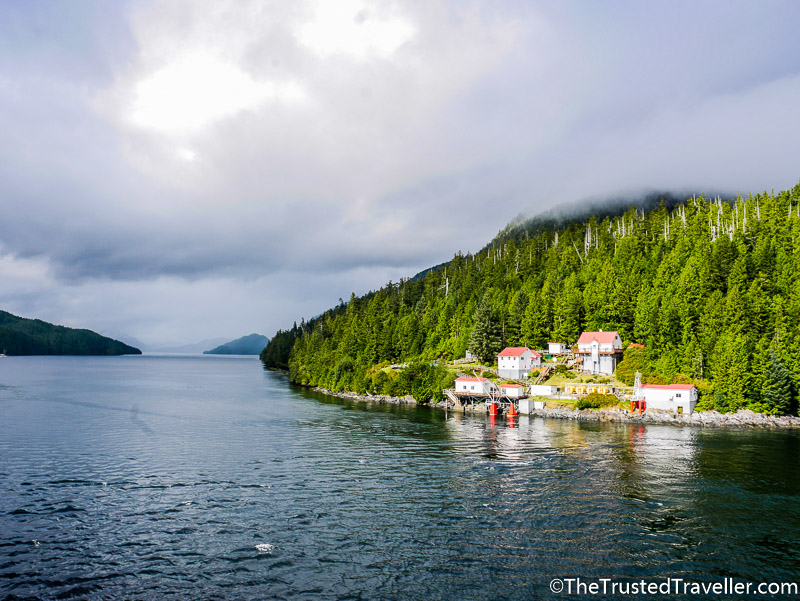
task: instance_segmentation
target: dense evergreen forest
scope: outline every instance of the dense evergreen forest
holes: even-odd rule
[[[677,203],[669,199],[649,208],[607,209],[592,216],[567,219],[541,218],[513,223],[477,254],[456,254],[450,262],[415,277],[344,302],[316,318],[278,333],[260,355],[266,367],[287,368],[293,381],[338,390],[389,393],[405,392],[422,380],[428,390],[448,383],[446,371],[429,365],[439,360],[463,357],[468,348],[487,362],[505,345],[543,348],[548,341],[574,343],[582,330],[618,330],[624,343],[639,342],[646,348],[627,351],[618,373],[629,374],[638,368],[649,382],[695,381],[701,389],[701,407],[732,411],[742,407],[773,413],[795,413],[800,378],[800,193],[800,184],[790,191],[732,199],[689,198]],[[394,375],[379,367],[399,362],[412,362],[414,378]]]
[[[141,350],[85,329],[75,329],[55,325],[39,320],[22,318],[0,310],[0,350],[9,355],[108,355],[141,354]]]

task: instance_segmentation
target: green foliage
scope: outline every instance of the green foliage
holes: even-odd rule
[[[484,297],[473,316],[473,326],[470,338],[469,347],[470,351],[483,362],[492,362],[503,347],[499,322],[487,296]]]
[[[770,350],[768,368],[762,389],[762,397],[759,409],[766,413],[780,415],[784,415],[792,412],[794,395],[792,380],[789,371],[774,351]]]
[[[399,387],[406,394],[410,394],[419,404],[426,404],[432,400],[437,400],[441,397],[443,388],[452,387],[454,380],[449,371],[442,367],[436,366],[421,362],[415,362],[403,369],[399,377]]]
[[[287,331],[279,330],[260,353],[260,358],[265,367],[272,369],[288,369],[289,365],[289,358],[296,339],[300,336],[301,332],[295,323],[293,328]]]
[[[556,217],[512,224],[488,246],[473,255],[457,254],[451,261],[406,280],[350,300],[293,329],[278,333],[261,354],[265,366],[287,368],[293,381],[333,389],[389,389],[403,393],[405,384],[374,372],[375,364],[398,364],[461,358],[468,347],[485,363],[494,362],[495,354],[506,345],[526,345],[541,349],[550,340],[572,344],[583,329],[617,329],[624,341],[644,343],[645,350],[627,350],[616,376],[631,385],[636,369],[642,372],[645,383],[669,383],[683,378],[702,383],[701,405],[729,412],[741,408],[781,413],[795,411],[800,378],[800,242],[800,185],[789,191],[721,202],[701,198],[659,203],[648,198],[642,207],[613,208],[591,217]]]
[[[642,375],[648,375],[651,371],[651,366],[645,348],[637,347],[628,348],[624,351],[623,360],[618,364],[615,375],[618,380],[629,386],[634,385],[635,379],[635,374],[638,370]]]
[[[10,355],[108,355],[141,354],[140,350],[123,343],[84,329],[75,329],[55,325],[39,320],[35,320],[18,317],[4,311],[0,311],[0,352]]]
[[[591,393],[577,400],[575,404],[575,409],[598,409],[618,404],[619,400],[615,395],[596,393]]]
[[[399,378],[397,373],[392,371],[388,372],[380,369],[372,378],[371,392],[374,394],[378,394],[388,396],[398,396],[400,392],[399,383]]]

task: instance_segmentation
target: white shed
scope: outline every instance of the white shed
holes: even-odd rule
[[[518,384],[501,384],[500,389],[503,394],[510,398],[520,398],[525,396],[525,386]]]
[[[695,386],[690,384],[673,384],[671,385],[642,385],[641,389],[644,397],[646,409],[657,409],[686,414],[691,414],[694,410],[698,400],[699,392]]]
[[[460,377],[455,380],[455,389],[456,393],[487,395],[497,393],[498,391],[496,384],[487,378],[479,377]]]
[[[566,343],[556,342],[548,342],[548,353],[551,355],[557,355],[566,354],[569,352],[569,348]]]
[[[531,387],[530,394],[533,396],[552,396],[558,394],[558,387],[554,385],[532,385]]]
[[[519,404],[519,412],[522,414],[529,414],[536,410],[541,410],[545,408],[545,401],[539,401],[529,398],[525,399],[521,399],[518,404]]]

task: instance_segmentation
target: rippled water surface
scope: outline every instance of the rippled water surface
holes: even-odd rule
[[[419,409],[349,403],[290,387],[283,375],[263,371],[255,358],[146,356],[102,358],[0,358],[0,599],[46,598],[209,599],[565,599],[548,591],[551,578],[683,578],[713,582],[726,576],[759,582],[800,580],[800,441],[797,433],[600,424],[521,418],[513,423]]]

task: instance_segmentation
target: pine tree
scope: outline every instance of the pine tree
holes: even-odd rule
[[[528,298],[526,294],[523,290],[519,290],[514,295],[511,302],[507,322],[508,323],[506,335],[509,346],[521,346],[523,343],[522,327],[528,303]]]
[[[766,413],[784,415],[792,412],[794,398],[792,382],[789,371],[773,350],[769,352],[769,364],[764,385],[762,391],[762,410]]]
[[[470,351],[483,362],[489,362],[500,352],[502,343],[500,328],[498,320],[492,309],[487,295],[486,294],[478,308],[477,308],[473,317],[473,326],[470,338]]]
[[[535,292],[531,297],[526,310],[522,325],[522,340],[524,344],[532,348],[542,348],[548,340],[550,324],[552,323],[552,317],[549,305],[544,294]]]

